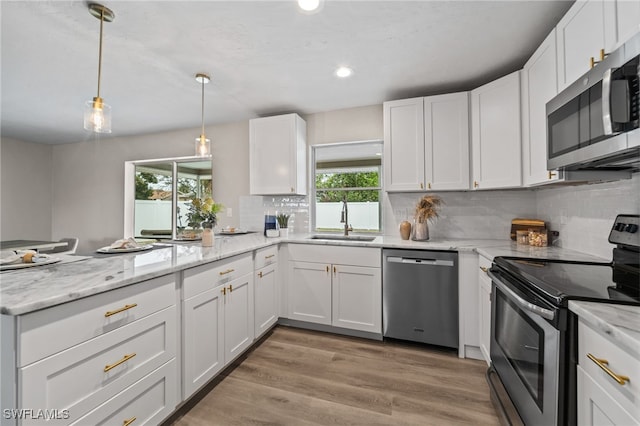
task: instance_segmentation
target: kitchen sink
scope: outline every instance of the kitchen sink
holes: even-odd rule
[[[326,240],[349,241],[353,241],[370,242],[375,240],[376,236],[361,236],[351,235],[347,236],[343,235],[314,235],[310,237],[310,239],[319,240]]]

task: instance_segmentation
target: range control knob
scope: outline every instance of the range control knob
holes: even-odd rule
[[[627,225],[624,223],[617,223],[614,228],[615,230],[619,232],[623,232],[625,229]]]
[[[638,225],[636,224],[627,224],[625,228],[625,231],[631,233],[636,233],[638,230]]]

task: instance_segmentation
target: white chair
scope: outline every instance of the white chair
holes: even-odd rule
[[[45,252],[48,254],[75,254],[78,246],[79,240],[78,238],[62,238],[59,242],[66,242],[67,246],[56,247],[50,251]]]

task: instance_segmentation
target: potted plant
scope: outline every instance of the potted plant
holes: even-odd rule
[[[288,223],[290,216],[289,214],[281,213],[280,213],[276,215],[276,219],[278,223],[280,230],[280,235],[285,237],[288,236]]]
[[[439,216],[438,210],[443,203],[442,199],[440,197],[433,195],[424,195],[419,201],[416,206],[414,217],[414,225],[412,231],[412,240],[421,241],[429,240],[428,220],[432,221]]]
[[[188,226],[194,230],[194,236],[201,227],[206,231],[203,234],[203,245],[212,246],[213,238],[213,228],[217,223],[217,214],[223,209],[223,204],[215,203],[212,198],[208,197],[203,200],[197,197],[193,198],[186,215]],[[211,239],[211,244],[209,241],[209,235]],[[206,242],[204,240],[206,234]]]

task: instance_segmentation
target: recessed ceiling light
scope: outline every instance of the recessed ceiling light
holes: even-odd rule
[[[344,66],[340,66],[335,72],[336,76],[343,78],[349,77],[352,73],[353,72],[352,69]]]
[[[301,9],[307,12],[315,11],[319,7],[320,3],[320,0],[298,0],[298,4]]]

